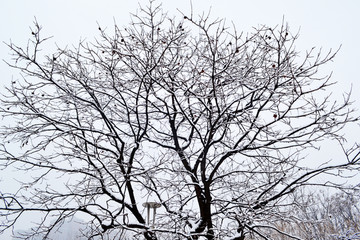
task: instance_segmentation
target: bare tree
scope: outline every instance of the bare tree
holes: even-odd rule
[[[303,239],[334,240],[351,240],[360,239],[360,200],[358,191],[348,190],[331,194],[323,192],[311,193],[297,193],[296,200],[297,204],[292,206],[291,210],[293,221],[279,221],[277,227],[281,230],[295,234]],[[275,239],[282,239],[280,240],[290,239],[277,233]]]
[[[151,2],[149,7],[141,8],[140,15],[133,15],[133,22],[125,29],[116,26],[112,35],[99,26],[100,37],[95,43],[81,41],[75,48],[59,49],[52,54],[42,55],[41,48],[47,38],[42,38],[40,26],[36,23],[26,49],[9,43],[15,60],[8,65],[22,71],[21,79],[13,81],[2,101],[1,114],[12,122],[1,129],[1,166],[5,169],[13,167],[18,169],[22,186],[17,193],[1,193],[1,231],[11,227],[28,212],[38,212],[42,214],[36,228],[23,237],[41,236],[45,238],[59,227],[64,220],[75,216],[90,219],[83,234],[92,239],[104,238],[108,234],[121,238],[122,234],[138,239],[270,239],[269,230],[290,237],[290,233],[284,232],[275,224],[278,219],[290,219],[287,207],[297,203],[291,196],[299,187],[315,184],[312,179],[320,174],[342,175],[341,170],[356,170],[359,166],[358,148],[341,164],[326,163],[312,168],[301,167],[302,151],[315,146],[324,139],[343,141],[340,131],[345,124],[356,121],[348,94],[340,101],[331,101],[330,93],[323,94],[332,84],[328,76],[318,76],[318,68],[332,60],[336,52],[320,53],[312,49],[301,56],[295,49],[294,44],[298,36],[292,34],[286,24],[273,28],[263,26],[246,35],[226,27],[224,20],[211,21],[208,15],[198,16],[186,15],[179,21],[164,14],[161,8]],[[154,227],[148,226],[142,205],[146,201],[161,202]],[[320,185],[340,188],[341,186],[327,182]],[[22,147],[13,151],[13,145]]]

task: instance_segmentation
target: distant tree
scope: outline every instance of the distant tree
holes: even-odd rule
[[[197,17],[186,15],[179,21],[166,15],[151,1],[149,7],[141,8],[139,14],[133,15],[133,22],[123,30],[116,26],[114,33],[110,34],[99,26],[100,38],[93,42],[82,41],[77,47],[60,49],[49,55],[42,54],[44,42],[40,26],[36,22],[28,46],[23,48],[12,43],[8,44],[15,58],[9,65],[21,71],[21,79],[15,80],[2,98],[1,114],[11,122],[1,129],[1,165],[2,169],[17,168],[22,187],[15,193],[1,193],[1,231],[11,227],[28,212],[42,213],[39,224],[28,234],[45,238],[68,218],[86,216],[89,221],[84,232],[89,239],[101,239],[110,234],[131,236],[135,239],[270,239],[269,231],[291,236],[276,225],[279,219],[290,219],[286,209],[296,203],[293,194],[298,188],[314,184],[313,178],[321,174],[329,174],[341,177],[345,170],[356,170],[359,166],[358,146],[339,164],[326,163],[306,168],[300,165],[303,150],[314,147],[324,139],[343,140],[339,131],[348,123],[358,121],[352,110],[349,93],[340,101],[331,101],[329,87],[333,84],[327,76],[318,76],[318,68],[332,60],[336,52],[321,54],[312,49],[304,54],[297,52],[294,46],[297,35],[293,35],[286,24],[273,28],[263,26],[246,35],[227,28],[222,20],[211,21],[208,15]],[[142,204],[147,201],[161,202],[154,227],[148,225]],[[320,185],[342,188],[329,181]]]
[[[333,240],[351,240],[360,239],[360,196],[358,191],[344,191],[330,195],[323,192],[308,194],[303,193],[297,194],[296,200],[297,204],[294,204],[289,212],[292,212],[292,221],[279,221],[277,227],[287,232],[294,234],[302,239]],[[281,239],[279,240],[290,239],[277,233],[275,239]]]

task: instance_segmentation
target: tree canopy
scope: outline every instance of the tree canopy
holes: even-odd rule
[[[74,217],[82,217],[88,220],[82,233],[91,239],[103,239],[107,236],[140,239],[270,239],[274,233],[293,239],[301,239],[278,225],[278,221],[296,221],[288,209],[297,204],[296,195],[305,187],[313,185],[336,188],[347,187],[331,182],[312,181],[319,174],[341,177],[359,168],[359,146],[344,150],[344,160],[336,163],[320,160],[312,166],[302,166],[303,150],[318,147],[322,140],[329,139],[343,143],[342,129],[346,124],[359,121],[351,106],[350,94],[344,94],[344,99],[333,101],[328,90],[333,84],[329,76],[320,76],[317,69],[335,58],[336,51],[322,52],[315,49],[302,53],[294,49],[298,34],[293,34],[286,23],[273,27],[262,26],[247,34],[237,32],[236,28],[228,28],[223,20],[211,20],[209,15],[194,16],[193,12],[177,20],[162,12],[162,8],[151,1],[148,7],[142,7],[127,28],[114,27],[112,34],[100,26],[98,40],[91,42],[82,40],[77,47],[61,48],[49,54],[40,51],[47,38],[42,36],[41,27],[36,21],[28,46],[24,47],[9,43],[14,59],[7,64],[21,72],[21,78],[13,81],[7,88],[7,94],[1,97],[1,112],[3,117],[11,120],[10,124],[1,128],[1,149],[0,164],[3,169],[14,167],[28,176],[16,193],[1,193],[0,215],[1,231],[11,227],[28,212],[42,213],[36,228],[21,235],[46,237],[67,219]],[[162,205],[158,209],[154,226],[147,224],[143,202],[156,202]]]

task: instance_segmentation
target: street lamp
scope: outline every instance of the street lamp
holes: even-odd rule
[[[152,207],[153,211],[153,219],[152,228],[154,228],[155,221],[156,209],[157,208],[161,207],[161,204],[156,202],[146,202],[142,204],[144,208],[147,208],[147,225],[151,224],[150,223],[150,210]]]

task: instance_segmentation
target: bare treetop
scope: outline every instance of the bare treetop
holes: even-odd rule
[[[42,214],[38,226],[22,236],[46,236],[57,229],[66,219],[81,216],[89,221],[82,232],[89,239],[104,239],[108,236],[137,239],[270,239],[273,232],[294,240],[299,238],[280,228],[278,221],[296,221],[287,209],[296,204],[295,194],[309,184],[338,188],[347,187],[329,182],[319,183],[311,180],[321,174],[342,175],[359,168],[359,147],[344,150],[344,161],[338,164],[326,163],[326,159],[314,159],[315,165],[304,168],[299,163],[303,156],[302,152],[310,147],[318,147],[322,140],[331,139],[343,143],[341,131],[345,124],[358,121],[351,106],[349,93],[341,101],[332,102],[327,88],[333,84],[328,76],[318,76],[318,69],[335,57],[336,52],[330,51],[325,54],[312,49],[301,56],[295,49],[297,35],[293,35],[285,23],[273,28],[263,26],[248,34],[239,34],[236,29],[228,28],[222,20],[212,21],[207,14],[196,18],[192,13],[177,21],[163,13],[161,7],[151,1],[149,7],[141,8],[127,28],[115,27],[113,34],[99,26],[100,37],[94,42],[83,41],[77,47],[61,49],[46,55],[40,49],[46,38],[42,38],[40,25],[36,22],[29,44],[25,48],[9,43],[15,61],[7,64],[21,72],[22,79],[13,81],[6,96],[2,96],[1,114],[12,122],[1,129],[1,168],[14,167],[33,178],[22,182],[21,190],[14,193],[1,193],[0,215],[1,231],[13,227],[23,214],[34,211]],[[154,227],[148,225],[145,220],[144,207],[159,207]],[[12,150],[13,145],[20,146],[19,150]]]

